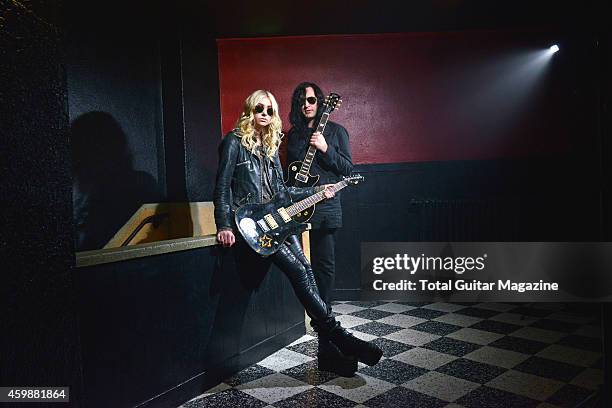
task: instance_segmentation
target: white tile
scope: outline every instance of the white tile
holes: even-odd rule
[[[309,361],[314,360],[314,358],[286,349],[282,349],[277,352],[269,356],[263,360],[258,363],[260,365],[275,371],[281,371],[304,363]]]
[[[524,326],[530,325],[541,318],[531,316],[523,315],[515,313],[502,313],[491,317],[490,320]]]
[[[455,325],[463,327],[467,327],[477,323],[485,319],[481,318],[452,313],[446,314],[433,319],[432,320],[436,321]]]
[[[417,347],[396,355],[390,358],[399,361],[415,366],[425,368],[430,370],[434,370],[443,365],[457,359],[458,357],[432,350]]]
[[[312,388],[313,386],[280,373],[276,373],[235,387],[235,388],[256,398],[269,404],[272,404]]]
[[[441,336],[425,332],[415,330],[411,329],[402,329],[402,330],[392,333],[383,337],[388,339],[415,346],[421,346],[434,340],[441,337]]]
[[[349,329],[347,330],[356,337],[360,339],[368,342],[377,338],[379,337],[377,336],[366,333],[361,332],[357,330]]]
[[[604,376],[604,370],[590,368],[585,370],[575,377],[570,383],[571,384],[585,388],[593,390],[597,390],[600,384],[603,384]]]
[[[512,336],[546,343],[556,343],[567,334],[559,332],[531,327],[523,327],[509,334]]]
[[[476,329],[468,328],[463,328],[459,330],[449,334],[446,337],[468,342],[482,345],[486,345],[499,339],[505,335],[496,333]]]
[[[356,312],[361,310],[365,310],[366,308],[361,307],[349,304],[335,304],[333,305],[332,306],[332,311],[337,313],[346,314]]]
[[[462,309],[466,308],[468,306],[454,304],[450,303],[440,302],[436,303],[430,304],[423,306],[423,308],[447,312],[453,312]]]
[[[476,383],[433,371],[427,373],[403,384],[402,386],[427,395],[447,401],[454,401],[467,394],[481,385]]]
[[[362,403],[369,399],[385,392],[395,387],[395,384],[389,383],[385,381],[359,373],[352,377],[348,378],[344,377],[339,377],[317,387],[357,403]]]
[[[412,316],[400,314],[394,314],[378,320],[376,321],[383,323],[400,327],[404,328],[408,328],[413,326],[427,321],[428,320]]]
[[[486,383],[487,386],[510,392],[540,401],[544,401],[565,385],[563,382],[516,371],[514,370],[509,370],[492,380]]]
[[[488,346],[484,346],[464,356],[467,359],[505,368],[512,368],[529,358],[530,355]]]
[[[288,345],[291,346],[296,345],[301,343],[309,341],[314,339],[317,337],[310,335],[306,334],[296,340],[290,344]]]
[[[373,308],[371,309],[379,310],[391,313],[401,313],[405,311],[411,310],[416,308],[416,307],[394,303],[385,303],[387,304],[380,305]]]
[[[483,309],[501,312],[505,312],[515,308],[519,305],[502,303],[490,302],[485,302],[487,303],[482,303],[474,305],[473,307]]]
[[[578,335],[587,337],[598,338],[602,338],[602,330],[600,326],[587,325],[583,326],[582,326],[571,334]]]
[[[372,320],[360,318],[355,316],[347,315],[341,315],[336,317],[336,320],[339,321],[344,328],[349,328],[363,324],[371,322]]]
[[[547,347],[536,354],[537,356],[578,366],[589,367],[599,359],[603,354],[560,345],[554,344]]]

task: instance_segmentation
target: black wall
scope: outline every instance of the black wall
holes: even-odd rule
[[[71,192],[70,152],[65,83],[61,42],[63,27],[58,2],[54,7],[38,2],[16,2],[0,1],[0,84],[1,134],[0,165],[2,180],[0,187],[0,222],[2,226],[0,237],[0,385],[5,386],[69,386],[72,405],[79,406],[82,380],[80,369],[81,360],[73,270],[74,263]]]
[[[211,387],[234,372],[261,360],[273,351],[284,346],[304,333],[304,314],[288,282],[281,272],[273,267],[268,273],[252,268],[236,268],[231,250],[222,250],[216,246],[78,269],[79,308],[81,320],[81,339],[83,346],[83,369],[85,405],[89,407],[134,406],[156,397],[148,406],[175,406]]]

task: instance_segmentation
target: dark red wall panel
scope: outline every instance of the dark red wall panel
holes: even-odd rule
[[[349,130],[355,163],[388,163],[421,161],[490,159],[555,153],[567,149],[569,128],[562,119],[568,108],[560,88],[556,87],[555,60],[546,57],[543,52],[555,39],[552,34],[515,32],[469,32],[285,37],[218,40],[222,128],[224,133],[232,129],[247,95],[257,89],[269,89],[279,101],[284,128],[289,128],[288,116],[292,91],[298,83],[306,80],[318,83],[325,93],[336,92],[342,95],[344,105],[331,117]]]

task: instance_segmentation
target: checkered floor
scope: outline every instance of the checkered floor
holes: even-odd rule
[[[334,302],[333,309],[339,321],[359,338],[376,343],[384,350],[384,357],[376,366],[369,367],[360,363],[358,373],[352,378],[344,378],[328,372],[318,371],[316,363],[317,338],[307,335],[181,406],[185,408],[246,406],[253,407],[499,407],[543,408],[574,407],[594,392],[603,381],[600,311],[597,305],[532,303],[528,304],[483,303],[477,304],[393,302]]]

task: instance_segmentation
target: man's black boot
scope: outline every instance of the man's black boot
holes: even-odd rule
[[[383,354],[382,350],[377,345],[359,339],[348,332],[338,324],[329,333],[329,339],[344,355],[356,357],[360,361],[370,366],[376,365],[381,358]]]
[[[338,347],[331,342],[327,336],[323,335],[319,335],[318,342],[318,350],[317,355],[318,369],[320,370],[333,372],[344,377],[352,377],[358,369],[357,357],[344,355],[338,348]]]

